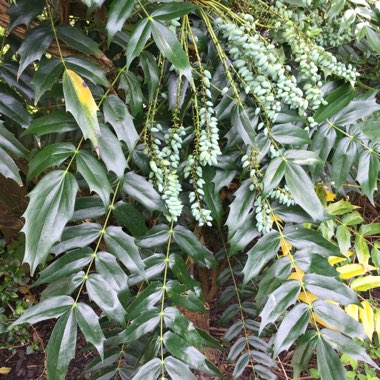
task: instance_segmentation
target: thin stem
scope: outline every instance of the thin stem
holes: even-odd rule
[[[208,31],[216,48],[221,61],[225,69],[226,74],[229,81],[233,89],[235,96],[236,100],[240,107],[243,107],[239,92],[235,83],[232,77],[229,67],[227,63],[228,58],[226,56],[224,51],[221,46],[213,29],[207,14],[201,9],[200,11],[202,18],[204,21]]]
[[[287,247],[287,252],[285,253],[284,251],[284,255],[286,255],[290,258],[292,268],[294,268],[297,276],[298,281],[300,285],[305,296],[305,299],[308,305],[311,312],[313,308],[303,281],[302,282],[303,277],[298,267],[295,262],[294,258],[289,249]],[[286,237],[283,233],[282,230],[283,227],[281,225],[278,221],[274,214],[272,208],[271,210],[271,215],[272,215],[278,229],[280,236],[281,241],[286,242],[287,242]],[[315,317],[313,313],[311,313],[311,316],[318,334],[320,334],[320,330],[318,326],[318,324]]]
[[[103,224],[96,246],[93,253],[92,258],[88,266],[85,274],[84,279],[78,292],[75,301],[73,305],[74,308],[78,302],[86,281],[87,281],[91,268],[97,256],[98,251],[101,243],[106,232],[106,228],[108,224],[109,219],[114,209],[114,204],[115,206],[116,199],[120,185],[121,181],[118,181],[115,189],[111,203],[108,208],[108,210],[105,221]]]
[[[161,364],[162,380],[166,379],[165,378],[165,372],[164,349],[164,323],[165,311],[164,313],[166,291],[167,277],[170,259],[169,259],[172,237],[174,232],[173,227],[173,221],[170,227],[169,234],[169,238],[166,251],[165,262],[164,276],[163,281],[162,292],[160,312],[160,348]]]
[[[223,234],[221,230],[219,230],[220,235],[225,253],[226,258],[230,271],[236,297],[239,307],[240,317],[242,324],[243,331],[246,347],[252,367],[253,372],[255,373],[254,365],[251,350],[249,339],[249,335],[245,320],[244,312],[243,311],[243,307],[240,296],[237,283],[234,272],[229,255],[228,256],[228,251],[225,240]]]
[[[51,26],[54,36],[57,46],[58,51],[59,53],[60,59],[65,69],[67,69],[65,61],[63,57],[62,51],[60,45],[54,22],[51,10],[50,5],[48,2],[48,0],[46,0],[46,6],[48,15],[50,20]]]
[[[373,148],[371,148],[358,139],[354,136],[349,134],[345,131],[337,126],[333,123],[329,121],[327,121],[328,125],[339,131],[343,134],[348,137],[352,140],[359,143],[359,144],[371,153],[373,153],[379,157],[380,159],[380,154],[376,152]]]

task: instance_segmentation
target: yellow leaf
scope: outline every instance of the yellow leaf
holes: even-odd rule
[[[290,252],[292,248],[292,246],[287,240],[283,239],[281,241],[281,249],[284,255],[288,255]]]
[[[67,68],[66,72],[70,79],[72,83],[78,99],[81,104],[85,106],[91,111],[96,111],[99,109],[98,108],[95,102],[92,94],[88,86],[84,80],[77,74],[73,71]]]
[[[349,279],[356,276],[361,275],[366,273],[366,269],[364,265],[360,264],[348,264],[341,267],[336,268],[336,270],[341,274],[338,276],[342,279]]]
[[[306,290],[306,294],[302,291],[299,296],[299,300],[307,304],[312,303],[318,299],[318,297],[311,293],[307,291]]]
[[[10,372],[12,368],[6,367],[0,367],[0,375],[6,375]]]
[[[336,264],[347,260],[347,258],[344,258],[336,256],[330,256],[328,259],[329,264],[332,265],[332,266]]]
[[[67,69],[64,73],[63,78],[63,88],[66,106],[66,110],[72,113],[85,138],[90,139],[98,154],[98,138],[100,134],[100,128],[97,116],[98,109],[91,92],[87,85],[80,76],[71,70]]]
[[[274,214],[271,215],[271,219],[273,222],[277,222],[276,221],[280,223],[283,223],[283,221],[278,215]]]
[[[298,270],[298,274],[297,272],[292,272],[288,278],[288,280],[294,280],[298,281],[302,280],[303,276],[304,278],[304,273],[299,271]]]
[[[377,333],[379,340],[380,338],[380,309],[377,309],[375,313],[374,319],[375,323],[375,329]]]
[[[362,277],[355,279],[351,282],[350,286],[353,290],[360,291],[365,291],[378,287],[380,287],[380,276],[373,276],[369,275],[369,276]]]
[[[359,309],[358,305],[351,304],[351,305],[346,306],[345,309],[346,314],[347,314],[354,319],[358,321],[359,321]]]
[[[374,318],[374,313],[372,307],[369,302],[365,301],[360,302],[362,303],[363,308],[359,308],[359,317],[362,324],[363,324],[364,330],[366,334],[369,338],[371,341],[375,329]]]
[[[336,198],[336,194],[332,193],[330,190],[326,189],[325,190],[326,196],[326,200],[327,202],[334,201]]]

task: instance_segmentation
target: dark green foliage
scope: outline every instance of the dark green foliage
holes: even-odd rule
[[[78,330],[99,355],[86,367],[93,379],[195,379],[194,370],[224,379],[224,374],[205,356],[206,347],[225,352],[224,344],[230,344],[226,360],[234,365],[233,380],[247,373],[253,378],[276,379],[278,355],[296,345],[292,362],[295,378],[308,367],[311,356],[316,353],[319,374],[323,380],[344,380],[346,375],[339,352],[377,367],[362,347],[350,338],[368,339],[368,323],[360,324],[344,306],[362,306],[356,288],[345,282],[348,264],[363,264],[363,277],[379,264],[379,247],[366,239],[379,233],[379,224],[362,225],[362,217],[346,199],[332,203],[332,190],[344,197],[352,187],[374,203],[380,166],[377,94],[357,79],[362,67],[352,68],[341,49],[329,50],[345,42],[350,34],[350,7],[341,1],[313,3],[304,1],[264,2],[241,2],[238,14],[233,1],[159,2],[82,0],[87,20],[72,14],[65,26],[50,2],[20,0],[8,10],[11,17],[10,31],[18,25],[38,22],[19,43],[4,33],[0,62],[0,174],[29,189],[29,202],[22,231],[26,237],[24,262],[36,278],[34,286],[44,286],[39,303],[28,308],[18,301],[10,335],[19,325],[57,318],[47,349],[47,380],[64,379],[75,352]],[[222,343],[188,320],[188,313],[206,315],[209,279],[213,290],[219,286],[218,302],[224,309],[218,323],[227,329]],[[369,58],[379,53],[379,38],[373,6],[368,5],[368,26],[359,25],[358,41],[345,47]],[[9,283],[4,285],[3,305],[15,295]],[[336,29],[335,16],[343,21],[335,44],[330,38]],[[16,270],[10,276],[15,283],[24,277]],[[345,263],[352,249],[357,260]],[[376,279],[364,286],[375,287]]]

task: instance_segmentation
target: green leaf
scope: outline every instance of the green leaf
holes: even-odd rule
[[[172,380],[195,380],[197,379],[194,375],[190,370],[188,366],[181,361],[170,356],[165,358],[165,368]]]
[[[100,129],[97,117],[97,112],[98,108],[87,85],[80,76],[71,70],[67,69],[64,73],[63,78],[63,88],[66,105],[66,110],[72,114],[77,122],[85,138],[90,140],[97,151],[98,148],[98,138],[100,133]]]
[[[311,141],[309,137],[307,132],[303,128],[297,127],[292,124],[279,124],[271,128],[271,133],[274,139],[281,144],[298,145],[309,144]]]
[[[74,211],[75,199],[78,189],[78,185],[73,174],[62,171],[55,171],[46,175],[36,186],[29,195],[30,199],[29,205],[26,211],[23,215],[26,221],[22,230],[26,236],[25,257],[23,261],[30,264],[30,270],[32,274],[40,263],[44,263],[54,243],[60,239],[64,228],[67,222],[72,218]]]
[[[313,303],[313,310],[319,318],[325,322],[328,326],[344,333],[352,338],[358,338],[367,339],[367,338],[362,325],[354,319],[345,313],[339,306],[329,303],[322,301],[318,300]]]
[[[242,374],[249,363],[250,356],[251,355],[247,352],[242,355],[239,358],[236,363],[232,376],[233,379],[239,379]]]
[[[288,350],[297,338],[305,332],[310,320],[310,311],[308,305],[302,303],[295,306],[284,318],[278,330],[274,340],[274,349],[273,356],[276,357],[283,351]]]
[[[346,0],[334,0],[331,4],[331,6],[328,12],[329,16],[335,16],[339,14],[345,6]]]
[[[230,209],[228,217],[225,223],[228,228],[228,238],[231,239],[232,235],[247,222],[250,216],[250,211],[253,207],[253,204],[255,200],[255,193],[250,190],[249,187],[252,182],[249,178],[243,182],[239,188],[234,194],[235,198],[233,202],[230,205]]]
[[[109,198],[112,191],[111,185],[107,177],[107,174],[104,168],[100,163],[93,155],[86,151],[81,150],[76,156],[77,171],[81,174],[89,186],[90,190],[98,194],[102,200],[104,205],[107,206],[109,203]]]
[[[128,279],[128,283],[130,287],[140,283],[146,279],[150,280],[155,279],[163,272],[166,266],[165,259],[165,255],[157,253],[145,258],[144,260],[146,277],[144,278],[139,275],[131,275]]]
[[[194,287],[198,286],[198,282],[189,274],[186,264],[182,257],[178,254],[171,254],[169,257],[169,266],[172,271],[178,280],[182,282],[184,284],[190,289],[194,288]]]
[[[357,153],[358,152],[357,143],[348,137],[344,137],[339,143],[336,148],[335,153],[333,157],[332,164],[333,165],[332,172],[332,179],[338,187],[347,182],[347,178],[349,173],[352,168],[353,163],[356,159]]]
[[[130,36],[127,47],[125,53],[127,60],[127,68],[129,68],[133,60],[140,55],[144,48],[146,43],[151,36],[151,24],[148,18],[146,18],[139,21],[136,25],[133,31]]]
[[[66,295],[70,295],[84,282],[84,278],[85,274],[84,271],[80,271],[80,272],[69,275],[53,282],[46,287],[41,294],[40,301],[45,300],[52,297]]]
[[[261,310],[265,304],[268,298],[269,294],[275,290],[284,282],[288,279],[291,273],[291,263],[289,258],[284,256],[275,261],[265,272],[259,284],[259,288],[256,297],[257,306]]]
[[[211,251],[201,244],[197,236],[189,230],[179,225],[177,225],[174,230],[174,239],[181,249],[187,254],[192,257],[195,261],[204,265],[209,268],[216,266],[216,261]]]
[[[373,235],[377,235],[380,234],[380,223],[370,223],[372,224],[362,225],[360,226],[359,233],[361,236],[365,237]]]
[[[162,284],[159,282],[151,282],[144,290],[138,293],[138,294],[128,307],[127,310],[127,320],[134,320],[138,315],[142,314],[148,310],[154,309],[155,304],[162,299]]]
[[[113,0],[111,4],[110,9],[108,14],[106,28],[108,36],[108,44],[110,44],[115,34],[122,29],[124,24],[129,16],[131,15],[135,5],[135,0]]]
[[[16,4],[9,8],[7,12],[11,18],[10,22],[8,26],[8,30],[9,34],[16,26],[23,24],[28,26],[35,17],[41,13],[45,5],[46,5],[44,0],[36,0],[32,2],[28,0],[18,0]]]
[[[380,106],[377,102],[376,97],[376,91],[372,91],[355,98],[345,107],[335,115],[331,118],[334,123],[339,126],[344,126],[352,124],[355,124],[358,119],[364,119],[371,115],[375,112],[380,110]]]
[[[253,126],[245,109],[239,106],[240,105],[236,105],[232,108],[231,115],[231,123],[233,127],[238,133],[245,144],[248,145],[256,146],[256,134]]]
[[[210,339],[214,342],[215,340],[202,330],[196,329],[194,325],[185,317],[183,315],[180,310],[175,307],[167,307],[164,311],[164,321],[166,328],[171,330],[175,334],[181,335],[186,342],[191,345],[204,347],[209,346]],[[220,345],[217,343],[217,349],[220,349]]]
[[[329,345],[328,346],[322,337],[317,340],[317,355],[318,371],[321,377],[321,380],[346,380],[346,371],[343,366],[338,355],[335,352]]]
[[[139,114],[143,111],[143,104],[144,96],[142,92],[140,79],[132,72],[128,71],[122,75],[119,84],[119,88],[125,90],[126,97],[125,101],[130,107],[132,116],[135,116]]]
[[[370,26],[366,26],[365,28],[367,40],[369,43],[369,44],[374,51],[378,53],[380,53],[380,38],[379,33],[375,32]]]
[[[356,293],[347,286],[341,282],[332,277],[326,276],[321,275],[313,273],[312,274],[308,273],[303,277],[303,282],[307,290],[316,296],[324,300],[333,301],[346,306],[352,304],[361,305],[357,298]]]
[[[65,380],[67,371],[71,360],[75,357],[76,344],[77,338],[77,323],[72,309],[60,318],[55,325],[46,348],[47,358],[47,378],[54,380]]]
[[[355,244],[354,244],[357,256],[359,263],[364,263],[362,264],[367,265],[370,257],[369,247],[365,238],[359,235],[356,235],[355,240]]]
[[[135,239],[128,235],[123,231],[121,227],[111,227],[113,226],[107,228],[104,237],[105,242],[110,253],[117,257],[123,264],[131,273],[136,273],[145,278],[144,265],[139,253],[139,250],[135,243]]]
[[[144,85],[148,85],[149,95],[149,100],[152,101],[159,84],[159,75],[160,75],[158,66],[155,57],[149,52],[144,52],[139,55],[140,61],[140,66],[142,67],[144,74]]]
[[[364,220],[360,214],[359,212],[355,211],[351,213],[346,215],[342,218],[342,222],[343,224],[348,226],[352,225],[356,225],[362,223]]]
[[[198,9],[198,5],[187,2],[180,3],[174,2],[164,4],[160,4],[151,14],[151,18],[152,17],[156,20],[171,20],[186,15],[195,10]]]
[[[326,211],[331,215],[341,215],[352,211],[356,208],[358,208],[358,206],[354,206],[351,202],[342,199],[337,202],[331,203],[327,206]]]
[[[296,203],[302,207],[314,220],[322,220],[324,217],[324,210],[322,205],[314,190],[314,186],[309,177],[306,173],[302,167],[291,162],[287,162],[285,173],[285,177],[286,183]]]
[[[99,252],[96,257],[95,262],[96,268],[98,273],[102,275],[103,277],[108,279],[109,286],[113,288],[118,293],[128,289],[128,277],[118,263],[115,257],[107,252]]]
[[[91,274],[86,282],[86,287],[88,294],[89,298],[97,304],[104,312],[110,320],[114,320],[123,326],[125,322],[125,311],[123,307],[118,298],[117,292],[112,288],[109,285],[107,281],[104,277],[99,274]]]
[[[367,136],[372,139],[380,138],[380,124],[377,119],[373,120],[367,120],[363,123],[362,132]]]
[[[99,151],[100,157],[105,164],[108,171],[112,171],[117,175],[118,179],[122,179],[124,174],[125,169],[128,167],[127,161],[125,158],[123,150],[120,142],[107,126],[101,124],[101,134],[99,138]]]
[[[14,180],[16,182],[21,186],[23,185],[23,182],[20,176],[18,167],[17,166],[13,159],[11,158],[7,152],[0,147],[0,174],[2,174],[5,178],[9,178]]]
[[[34,324],[48,319],[57,318],[67,311],[73,305],[74,301],[71,297],[63,295],[64,296],[60,296],[49,298],[33,306],[26,310],[24,314],[11,325],[12,326],[19,325],[25,323]]]
[[[183,307],[193,312],[201,313],[205,313],[204,302],[201,296],[199,289],[196,291],[188,290],[188,287],[179,283],[178,281],[172,280],[167,281],[166,289],[167,295],[174,305],[178,307]]]
[[[314,152],[305,150],[297,149],[299,150],[287,150],[284,155],[288,161],[298,165],[310,165],[312,166],[323,163],[319,156]]]
[[[132,116],[130,114],[127,107],[121,99],[115,95],[111,95],[104,101],[103,108],[105,121],[111,124],[115,131],[119,140],[126,142],[130,155],[133,151],[135,146],[138,140],[138,135],[135,128]]]
[[[281,239],[280,234],[276,231],[272,231],[265,235],[247,252],[248,258],[247,262],[243,269],[244,279],[244,284],[246,284],[252,279],[257,276],[268,262],[274,258],[280,246]]]
[[[65,62],[67,67],[81,76],[89,80],[95,85],[100,85],[109,88],[110,84],[107,79],[104,70],[92,62],[78,56],[71,56],[65,58]]]
[[[146,363],[141,367],[140,367],[138,371],[132,379],[133,380],[156,380],[160,374],[161,372],[161,360],[157,358],[155,358]]]
[[[39,136],[41,136],[52,133],[60,133],[69,132],[73,131],[77,129],[77,125],[73,117],[69,114],[65,112],[53,112],[53,113],[34,119],[33,120],[29,128],[23,132],[22,136],[27,135],[33,134]]]
[[[87,219],[96,219],[104,215],[105,215],[105,210],[102,200],[97,196],[93,196],[91,197],[85,197],[77,198],[75,205],[75,211],[73,216],[72,221],[81,221]]]
[[[125,193],[127,193],[129,197],[141,203],[144,207],[150,211],[156,211],[164,212],[166,211],[164,203],[159,193],[154,189],[153,185],[144,178],[145,177],[140,176],[133,172],[130,172],[125,175],[123,185],[123,189]]]
[[[380,164],[379,159],[374,152],[368,150],[364,150],[360,155],[359,162],[356,179],[360,183],[362,192],[368,197],[372,204],[374,204],[373,194],[377,189],[378,174],[380,170]]]
[[[152,19],[151,22],[152,34],[157,46],[164,57],[168,59],[178,71],[186,77],[190,82],[192,79],[191,68],[187,54],[185,53],[176,36],[170,29],[160,22]]]
[[[23,105],[17,100],[12,96],[4,92],[0,91],[0,113],[9,118],[17,123],[23,128],[28,128],[32,120],[32,118],[25,109]]]
[[[36,106],[39,100],[46,92],[52,88],[55,83],[57,83],[63,68],[62,62],[58,59],[54,58],[48,59],[44,57],[41,61],[37,71],[33,75],[32,83],[35,90],[34,103]]]
[[[277,289],[269,295],[267,302],[264,308],[260,314],[261,322],[259,331],[259,335],[268,324],[274,322],[286,311],[288,307],[294,304],[298,298],[301,289],[298,281],[288,281]]]
[[[354,91],[353,87],[349,84],[344,84],[333,91],[326,97],[327,105],[321,105],[318,109],[313,116],[314,120],[319,123],[335,115],[339,111],[349,104],[352,99],[353,99]]]
[[[351,246],[351,235],[349,229],[344,225],[339,225],[337,228],[336,232],[336,236],[340,250],[344,255],[347,255],[349,250]]]
[[[263,189],[264,195],[270,193],[273,189],[277,187],[282,179],[285,173],[286,164],[283,159],[279,158],[274,158],[276,159],[271,160],[265,172],[263,180]]]
[[[20,64],[17,76],[19,77],[26,68],[29,65],[36,60],[40,60],[42,56],[46,51],[49,47],[53,39],[53,34],[50,27],[51,26],[39,25],[28,31],[18,51],[18,53],[20,56]]]
[[[24,147],[14,135],[5,128],[1,120],[0,122],[0,147],[4,148],[5,150],[18,157],[25,158],[23,159],[29,160],[30,158],[30,154],[28,150]]]
[[[318,254],[324,257],[335,256],[341,256],[340,251],[338,246],[334,244],[323,238],[320,232],[309,229],[299,226],[287,226],[284,230],[284,234],[287,241],[292,245],[298,249],[313,252]]]
[[[308,368],[309,363],[317,343],[317,336],[315,332],[311,332],[307,332],[298,339],[291,363],[294,370],[293,374],[294,378],[298,378],[301,373]]]
[[[206,358],[206,357],[193,347],[191,347],[180,337],[169,331],[164,334],[164,344],[167,350],[176,358],[212,376],[219,376],[221,375],[218,369],[211,364]]]
[[[73,155],[75,151],[75,146],[71,143],[66,143],[62,142],[62,143],[51,144],[47,145],[42,149],[36,153],[29,163],[29,168],[27,178],[27,182],[44,172],[47,168],[59,166],[69,157]]]
[[[161,319],[159,313],[160,313],[158,309],[151,310],[146,310],[137,317],[133,321],[126,329],[126,330],[119,334],[120,342],[127,344],[131,344],[143,336],[148,334],[154,331],[160,322]]]
[[[148,229],[145,223],[145,218],[142,212],[139,211],[136,206],[122,201],[116,203],[113,212],[114,216],[118,222],[122,227],[126,227],[132,236],[140,236],[146,233]]]
[[[58,36],[65,42],[68,47],[74,48],[82,52],[82,53],[92,55],[96,57],[100,57],[102,53],[98,46],[98,45],[95,41],[84,34],[78,29],[72,26],[68,26],[60,25],[56,29]]]
[[[99,318],[92,308],[85,303],[79,302],[74,309],[75,315],[76,320],[87,342],[91,343],[97,350],[102,360],[103,360],[104,356],[104,350],[103,346],[105,339],[103,332],[99,323]]]
[[[296,252],[294,256],[295,262],[300,268],[304,273],[312,273],[321,274],[325,276],[337,277],[339,274],[334,267],[330,265],[330,264],[326,258],[311,251],[301,251]]]
[[[34,97],[34,92],[33,88],[31,84],[31,79],[29,74],[25,71],[17,80],[17,75],[19,64],[15,61],[8,61],[5,56],[0,68],[0,77],[6,82],[8,86],[18,91],[25,99],[32,100]]]
[[[150,249],[160,247],[164,245],[168,242],[170,234],[169,229],[169,225],[161,224],[154,227],[136,241],[137,245],[142,248]]]
[[[343,335],[336,331],[328,329],[324,329],[321,331],[321,335],[326,343],[328,343],[333,349],[344,353],[354,359],[365,362],[378,369],[377,365],[366,352],[365,348],[360,345],[356,343],[351,339]]]
[[[64,254],[63,256],[56,260],[52,263],[46,268],[40,272],[38,280],[33,284],[33,287],[46,283],[52,283],[62,278],[70,275],[79,271],[91,262],[91,256],[93,252],[92,248],[86,247],[87,248],[73,250]]]
[[[94,242],[99,236],[101,232],[101,227],[98,223],[93,223],[83,222],[82,224],[66,227],[63,232],[61,240],[57,245],[53,246],[50,252],[56,255],[60,254],[66,251],[76,248],[82,248],[87,246]]]

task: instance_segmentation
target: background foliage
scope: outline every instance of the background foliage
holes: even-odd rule
[[[277,378],[279,355],[295,346],[292,362],[294,379],[308,368],[310,359],[316,355],[318,376],[324,380],[348,378],[343,363],[378,367],[364,347],[379,336],[380,312],[370,292],[380,286],[378,236],[380,223],[366,223],[348,196],[352,191],[365,195],[372,204],[376,202],[380,149],[377,95],[379,42],[379,3],[368,1],[230,1],[196,0],[189,2],[116,0],[48,1],[1,1],[2,47],[0,54],[0,174],[28,190],[29,202],[21,221],[25,242],[24,260],[42,291],[39,302],[28,308],[9,328],[9,335],[19,325],[57,319],[47,349],[47,379],[63,379],[75,354],[78,329],[98,355],[87,367],[93,379],[195,379],[194,370],[222,378],[226,375],[206,356],[209,348],[226,352],[227,361],[235,364],[232,377]],[[224,310],[218,323],[228,328],[222,341],[193,323],[190,313],[207,313],[206,306],[216,298]],[[21,215],[16,213],[11,228],[19,229]],[[6,206],[8,193],[3,190],[0,199]],[[19,315],[26,306],[22,303],[16,305]]]

